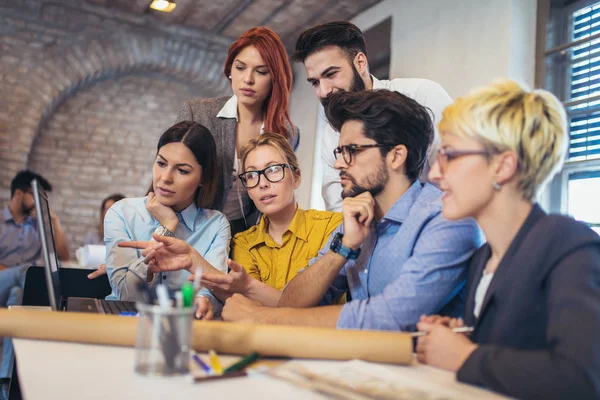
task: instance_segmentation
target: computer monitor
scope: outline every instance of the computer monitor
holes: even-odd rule
[[[32,187],[39,230],[45,264],[45,273],[50,305],[54,311],[59,310],[61,306],[62,293],[58,269],[59,265],[54,237],[54,233],[50,216],[50,211],[48,199],[46,191],[41,187],[35,178],[32,182]]]

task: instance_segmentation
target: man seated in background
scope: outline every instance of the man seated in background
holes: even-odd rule
[[[35,203],[32,191],[31,182],[36,178],[42,188],[49,192],[53,189],[49,182],[40,175],[27,170],[19,171],[11,183],[11,200],[2,212],[2,219],[0,223],[0,307],[20,303],[26,269],[40,259],[41,253],[41,244],[38,225],[35,215]],[[58,258],[64,261],[69,260],[68,241],[57,216],[51,212],[51,216]]]

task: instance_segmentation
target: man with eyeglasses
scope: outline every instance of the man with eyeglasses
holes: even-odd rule
[[[418,177],[422,170],[433,134],[432,120],[426,108],[404,95],[386,90],[356,92],[341,92],[332,96],[326,109],[326,115],[333,127],[340,132],[339,146],[333,152],[343,191],[343,222],[317,257],[286,286],[277,308],[264,307],[240,295],[234,295],[226,302],[222,315],[224,320],[267,323],[309,325],[356,329],[413,330],[421,315],[437,314],[457,317],[461,316],[464,308],[463,292],[466,276],[466,264],[471,255],[483,242],[483,236],[473,220],[450,222],[442,217],[441,191],[430,184],[419,182]],[[350,294],[351,301],[342,306],[333,304],[342,294]]]
[[[440,84],[427,79],[411,78],[399,78],[388,80],[380,80],[370,74],[367,51],[362,31],[355,25],[346,21],[334,21],[312,27],[303,32],[297,40],[292,58],[296,61],[302,62],[305,68],[308,82],[313,88],[320,102],[326,107],[330,97],[334,93],[341,91],[357,92],[361,91],[385,89],[402,93],[429,109],[435,119],[439,120],[443,109],[452,103],[452,99]],[[321,143],[323,170],[322,195],[327,210],[340,211],[342,202],[340,180],[334,165],[335,161],[331,152],[337,145],[339,135],[329,124],[323,130]],[[421,177],[424,181],[427,180],[428,164],[426,161]]]

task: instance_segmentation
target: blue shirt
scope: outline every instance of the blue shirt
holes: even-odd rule
[[[137,240],[145,241],[152,240],[152,233],[160,225],[158,221],[152,217],[146,208],[147,197],[142,198],[128,198],[115,203],[107,212],[104,223],[105,240],[107,255],[106,262],[107,272],[113,292],[107,298],[142,302],[143,298],[136,288],[137,283],[141,281],[146,282],[148,265],[144,263],[141,254],[141,250],[117,247],[118,242]],[[224,272],[227,271],[226,261],[229,253],[229,245],[231,237],[229,223],[223,214],[218,211],[198,208],[194,203],[176,215],[180,221],[174,233],[177,238],[184,240],[198,251],[201,256],[214,267]],[[191,274],[185,270],[154,274],[153,280],[148,284],[152,287],[161,283],[166,285],[171,290],[179,290]]]
[[[0,228],[0,264],[10,267],[24,265],[32,265],[41,257],[41,245],[37,220],[32,219],[28,215],[20,225],[14,219],[7,205],[2,212]]]
[[[413,330],[421,315],[441,313],[460,317],[464,311],[464,288],[466,277],[467,260],[484,241],[483,235],[474,220],[448,221],[442,217],[441,191],[429,184],[416,181],[395,203],[381,220],[372,224],[370,233],[361,247],[361,253],[357,259],[348,261],[332,283],[322,302],[324,304],[332,304],[334,300],[347,291],[351,293],[351,301],[344,305],[337,323],[337,328],[389,330]],[[331,240],[338,231],[343,233],[343,223],[334,233],[317,258],[311,260],[311,264],[328,252]]]

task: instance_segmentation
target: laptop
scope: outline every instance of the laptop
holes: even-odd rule
[[[40,186],[35,178],[32,182],[32,188],[34,197],[43,255],[45,263],[44,267],[50,305],[54,311],[83,312],[110,314],[119,314],[122,312],[136,312],[135,302],[123,301],[113,301],[101,299],[73,297],[63,298],[58,268],[59,264],[56,251],[53,228],[50,216],[50,209],[47,194],[44,189]]]

